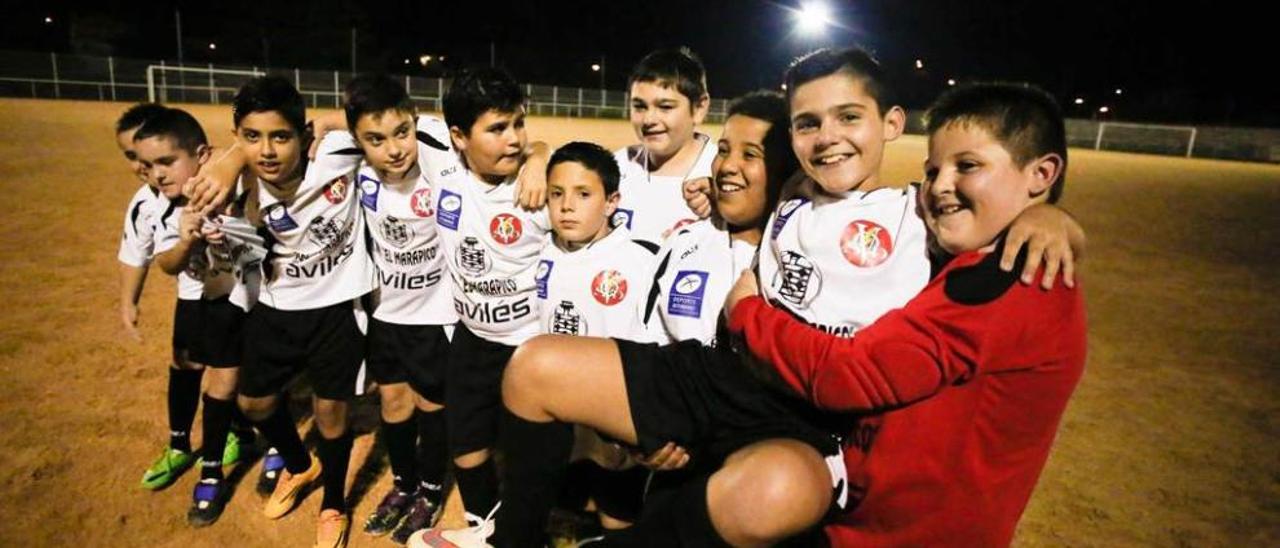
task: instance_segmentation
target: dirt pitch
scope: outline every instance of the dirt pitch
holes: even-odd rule
[[[1060,437],[1015,537],[1018,545],[1280,545],[1280,391],[1280,276],[1280,166],[1073,150],[1064,205],[1078,216],[1091,237],[1083,274],[1091,318],[1088,368],[1061,427]],[[246,470],[223,519],[206,530],[187,527],[184,516],[196,474],[189,473],[167,490],[153,494],[137,487],[139,475],[165,441],[164,397],[174,283],[153,270],[143,300],[144,344],[123,341],[116,314],[116,253],[123,207],[137,186],[114,148],[111,127],[125,104],[4,99],[0,101],[0,183],[6,203],[0,217],[0,425],[0,546],[281,546],[310,544],[320,497],[315,492],[292,514],[274,523],[263,518],[252,485],[257,468]],[[367,398],[358,406],[356,447],[351,469],[359,523],[391,482],[370,431],[376,422],[376,398]],[[625,122],[539,118],[529,121],[530,135],[557,145],[572,139],[593,140],[612,149],[633,140]],[[901,182],[918,176],[924,142],[909,136],[889,148],[884,175]],[[230,115],[228,107],[192,106],[217,146],[230,143]],[[363,535],[356,526],[352,546],[392,545]]]

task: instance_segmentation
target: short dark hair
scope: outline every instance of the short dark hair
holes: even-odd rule
[[[987,130],[1008,152],[1017,166],[1024,167],[1031,161],[1048,154],[1058,154],[1063,160],[1062,172],[1049,191],[1047,203],[1056,203],[1062,194],[1065,186],[1067,147],[1065,124],[1061,108],[1055,99],[1042,89],[1031,84],[981,83],[962,86],[946,92],[935,101],[925,115],[926,133],[931,136],[943,128],[957,124],[969,125]]]
[[[793,61],[784,74],[784,81],[788,102],[792,99],[797,88],[811,81],[834,74],[843,73],[862,82],[866,92],[877,102],[879,111],[882,115],[897,104],[897,98],[886,72],[878,61],[867,51],[859,47],[836,48],[822,48],[809,53]]]
[[[300,136],[306,132],[306,116],[304,99],[290,81],[280,76],[268,75],[251,79],[239,89],[233,101],[233,122],[236,129],[248,114],[263,112],[276,112],[287,121]]]
[[[690,101],[691,107],[707,94],[706,73],[705,68],[698,56],[686,47],[655,50],[640,60],[633,69],[627,86],[640,82],[652,82],[660,85],[673,87]]]
[[[780,196],[784,183],[800,168],[791,145],[788,103],[781,94],[772,91],[758,90],[735,99],[728,106],[726,120],[738,114],[771,124],[764,138],[766,172],[768,183],[766,190],[766,213],[773,210]]]
[[[504,70],[496,68],[479,68],[464,71],[456,76],[443,98],[443,113],[447,124],[451,127],[457,127],[468,136],[473,125],[484,113],[493,110],[504,113],[514,112],[526,102],[526,95],[514,78]]]
[[[117,134],[140,127],[149,119],[168,109],[159,103],[139,103],[132,106],[123,113],[116,122],[115,131]]]
[[[344,108],[349,130],[354,134],[356,124],[361,116],[368,114],[377,114],[391,110],[414,113],[414,105],[403,85],[397,80],[385,74],[359,76],[346,85]]]
[[[139,127],[133,138],[135,142],[154,137],[165,137],[173,139],[176,145],[193,156],[197,154],[200,146],[208,144],[205,132],[195,118],[189,113],[183,110],[174,108],[165,108],[165,110],[151,117]]]
[[[547,169],[548,176],[557,164],[568,162],[578,163],[597,174],[603,184],[606,196],[611,195],[618,190],[620,178],[620,170],[614,157],[608,150],[594,143],[579,141],[575,141],[567,144],[557,149],[548,162]]]

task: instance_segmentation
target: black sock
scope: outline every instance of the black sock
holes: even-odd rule
[[[222,460],[228,431],[236,404],[232,401],[216,399],[206,394],[202,397],[204,404],[203,415],[203,430],[201,479],[215,478],[219,479],[223,478],[222,467]]]
[[[480,465],[472,468],[455,467],[455,475],[464,506],[465,511],[481,518],[486,517],[498,501],[498,481],[493,459],[490,458]]]
[[[169,378],[167,399],[170,434],[170,448],[191,453],[190,432],[198,407],[200,399],[200,387],[203,370],[184,370],[170,367],[169,372]]]
[[[335,509],[345,514],[345,484],[352,446],[352,438],[349,433],[345,433],[336,439],[322,438],[319,445],[319,455],[323,468],[322,474],[323,484],[323,498],[320,509]]]
[[[243,414],[238,405],[233,405],[230,426],[230,430],[235,433],[240,437],[243,444],[253,444],[255,437],[252,422]]]
[[[602,545],[613,547],[679,546],[724,547],[729,546],[715,530],[711,520],[707,503],[707,489],[710,475],[700,475],[690,480],[659,501],[646,500],[643,518],[633,526],[609,536]]]
[[[445,410],[429,412],[417,410],[418,477],[425,496],[434,503],[442,503],[444,478],[449,461],[446,437]]]
[[[279,401],[275,412],[265,420],[256,423],[257,428],[264,435],[271,446],[275,448],[285,462],[286,469],[295,474],[305,472],[311,465],[310,457],[298,433],[288,408],[288,400],[286,398]]]
[[[591,498],[595,501],[598,511],[612,518],[631,523],[638,519],[644,500],[644,493],[649,477],[650,471],[641,465],[624,470],[601,470],[590,485]]]
[[[574,440],[572,424],[557,422],[530,422],[505,409],[499,445],[506,458],[502,495],[503,506],[499,511],[495,536],[488,541],[497,548],[512,547],[539,546],[545,543],[545,529],[552,505],[556,500],[566,471]]]
[[[410,419],[396,423],[382,422],[381,429],[381,435],[387,449],[390,462],[394,477],[395,488],[400,491],[412,493],[417,487],[418,475],[415,451],[417,432],[416,424]]]

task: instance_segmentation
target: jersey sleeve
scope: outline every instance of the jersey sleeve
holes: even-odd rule
[[[461,167],[461,163],[456,152],[453,148],[447,125],[442,119],[431,116],[420,115],[417,120],[416,136],[418,144],[418,162],[419,168],[434,185],[438,178]]]
[[[694,138],[704,139],[702,148],[686,179],[691,180],[705,178],[711,178],[712,174],[712,164],[718,152],[718,146],[710,137],[703,134],[697,134]]]
[[[136,267],[144,267],[150,264],[154,251],[153,226],[151,197],[145,194],[148,190],[143,188],[134,196],[125,212],[121,241],[117,257],[118,261],[126,265]]]
[[[363,157],[363,153],[350,133],[345,131],[330,131],[324,135],[318,148],[315,159],[308,165],[300,189],[316,188],[342,176],[351,176],[358,168]]]
[[[162,204],[166,207],[163,211],[157,212],[152,225],[154,254],[164,253],[175,247],[180,242],[179,223],[183,208],[170,202]]]

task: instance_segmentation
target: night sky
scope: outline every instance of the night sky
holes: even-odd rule
[[[818,45],[861,44],[875,52],[897,78],[908,107],[923,108],[951,79],[1023,81],[1039,84],[1059,97],[1070,116],[1089,117],[1102,105],[1111,108],[1107,119],[1155,122],[1280,127],[1279,93],[1268,72],[1277,65],[1273,21],[1254,4],[1211,2],[878,1],[828,2],[839,25],[816,37],[796,35],[790,10],[800,1],[629,2],[625,1],[554,2],[440,1],[261,1],[40,3],[5,9],[0,48],[177,60],[174,9],[181,12],[184,60],[192,62],[351,70],[351,28],[356,29],[356,69],[439,76],[470,64],[489,64],[491,43],[497,62],[528,83],[597,87],[601,77],[589,67],[604,58],[606,85],[623,90],[631,65],[655,47],[687,45],[707,64],[712,96],[728,98],[759,87],[777,88],[788,60]],[[446,63],[422,67],[416,61],[420,54],[446,55]],[[1087,100],[1083,107],[1072,104],[1075,96]],[[923,60],[924,70],[915,69],[915,59]]]

